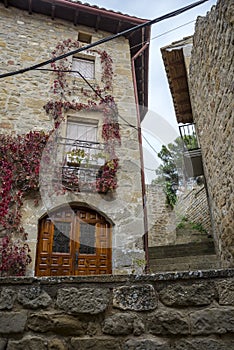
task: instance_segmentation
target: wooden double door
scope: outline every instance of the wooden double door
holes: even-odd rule
[[[96,212],[91,210],[79,209],[73,209],[69,208],[68,210],[58,210],[51,215],[43,218],[39,224],[38,242],[36,264],[36,276],[55,276],[78,275],[111,274],[112,270],[111,231],[111,225],[107,222],[105,218]]]

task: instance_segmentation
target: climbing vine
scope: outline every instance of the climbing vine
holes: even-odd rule
[[[27,236],[21,224],[21,211],[24,196],[31,191],[38,190],[38,183],[40,162],[41,156],[49,135],[47,135],[43,132],[31,132],[24,135],[0,135],[0,232],[5,235],[0,250],[1,255],[0,272],[5,273],[7,272],[19,275],[23,274],[26,266],[30,261],[28,245],[24,242]],[[17,246],[12,240],[18,236]]]
[[[86,103],[77,102],[74,99],[70,100],[70,96],[74,97],[74,92],[69,89],[69,85],[67,81],[67,73],[70,69],[70,64],[67,58],[62,59],[58,63],[54,61],[51,65],[55,72],[56,77],[52,85],[51,89],[56,98],[49,101],[44,107],[46,111],[54,120],[56,130],[64,119],[64,115],[70,110],[74,110],[79,111],[83,110],[90,111],[100,111],[103,115],[102,137],[105,143],[105,153],[107,156],[107,160],[105,164],[99,171],[95,184],[90,185],[93,189],[99,192],[104,192],[111,191],[117,188],[117,180],[116,176],[119,163],[115,150],[116,144],[120,144],[121,141],[118,120],[118,111],[113,96],[111,96],[113,71],[112,66],[112,60],[106,51],[96,50],[92,50],[88,52],[99,54],[102,67],[102,75],[101,77],[102,87],[97,84],[93,90],[81,87],[80,92],[84,97],[88,99]],[[64,54],[72,49],[79,47],[79,42],[68,39],[58,43],[51,56],[54,57]],[[68,190],[73,188],[70,183],[68,187],[63,183]],[[72,181],[76,181],[75,177]]]

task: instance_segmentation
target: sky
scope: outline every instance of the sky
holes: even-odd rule
[[[150,55],[149,64],[149,110],[142,124],[144,158],[145,162],[146,182],[150,183],[155,176],[154,170],[161,163],[156,154],[160,151],[162,144],[167,144],[177,137],[178,133],[178,128],[176,120],[171,96],[161,55],[160,48],[170,44],[183,38],[194,34],[195,22],[198,16],[205,16],[212,6],[216,4],[216,0],[209,0],[209,1],[175,17],[163,21],[153,25],[151,29]],[[89,4],[124,13],[129,15],[151,20],[196,2],[197,0],[124,0],[86,0]],[[146,138],[152,147],[145,141]]]

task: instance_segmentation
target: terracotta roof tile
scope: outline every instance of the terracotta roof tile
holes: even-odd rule
[[[105,11],[110,12],[117,14],[119,14],[130,18],[137,19],[141,19],[147,21],[150,19],[145,19],[134,16],[128,15],[130,14],[123,13],[119,11],[115,11],[110,9],[107,9],[103,7],[100,7],[96,5],[92,5],[86,2],[83,2],[79,0],[65,0],[68,2],[75,3],[87,6],[93,8]],[[55,4],[56,2],[56,0],[55,0]]]

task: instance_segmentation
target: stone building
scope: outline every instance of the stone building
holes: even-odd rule
[[[187,158],[191,173],[198,175],[204,174],[205,178],[212,225],[212,231],[216,247],[222,266],[227,267],[233,266],[234,249],[233,194],[233,125],[234,121],[233,114],[233,2],[228,0],[219,0],[217,3],[205,17],[198,17],[193,38],[186,38],[161,49],[178,123],[181,125],[181,137],[186,135],[182,133],[187,129],[191,134],[196,133],[199,143],[196,150],[185,150],[185,159]]]
[[[27,268],[27,274],[33,276],[131,273],[134,259],[145,260],[144,245],[145,222],[143,208],[144,187],[141,174],[142,164],[140,139],[138,128],[147,110],[148,98],[148,63],[150,27],[138,29],[96,46],[91,44],[148,21],[142,19],[69,0],[41,1],[0,1],[0,22],[1,72],[10,74],[1,77],[0,102],[0,134],[5,135],[29,135],[27,141],[36,134],[38,138],[51,132],[40,162],[40,191],[24,191],[20,211],[14,208],[18,220],[15,227],[9,217],[10,210],[14,203],[20,203],[22,193],[17,192],[16,202],[11,197],[11,207],[7,207],[8,219],[1,221],[1,237],[10,232],[15,238],[20,231],[26,232],[32,261]],[[50,60],[71,51],[75,53],[57,61]],[[47,65],[28,70],[26,69],[45,61],[50,61]],[[22,182],[31,182],[24,169]],[[13,71],[26,68],[25,72],[10,75]],[[39,159],[30,160],[32,165]]]

